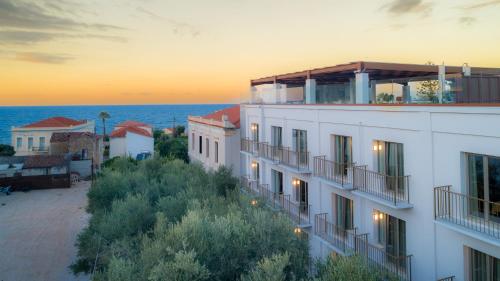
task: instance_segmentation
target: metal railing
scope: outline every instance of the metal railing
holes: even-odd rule
[[[240,143],[241,151],[250,152],[248,153],[253,153],[257,154],[259,151],[259,142],[246,138],[242,138]]]
[[[259,146],[259,156],[264,158],[278,162],[281,162],[283,153],[282,147],[278,146],[269,145],[268,143],[260,143]]]
[[[409,176],[391,176],[368,170],[367,170],[366,166],[356,166],[352,168],[353,172],[353,188],[360,191],[370,194],[390,202],[396,205],[401,202],[405,202],[410,203],[409,190]]]
[[[453,281],[455,280],[455,276],[450,276],[448,277],[439,279],[436,281]]]
[[[500,202],[493,202],[463,194],[451,191],[451,186],[434,187],[434,212],[436,220],[443,220],[481,233],[500,240]]]
[[[382,248],[373,245],[368,242],[367,235],[357,235],[355,238],[356,250],[356,254],[364,258],[368,265],[372,266],[381,272],[385,272],[398,277],[400,280],[411,281],[411,255],[393,255],[387,252]]]
[[[309,161],[310,153],[307,151],[296,151],[289,148],[284,147],[279,149],[281,151],[280,153],[281,158],[280,162],[285,165],[295,168],[299,170],[309,170]]]
[[[29,150],[33,152],[48,152],[49,148],[46,146],[42,146],[44,147],[31,147]]]
[[[335,182],[343,186],[346,185],[352,185],[353,181],[353,175],[352,171],[353,163],[340,163],[330,160],[326,160],[326,156],[315,156],[313,162],[314,162],[313,167],[314,175],[325,179],[331,181]]]
[[[326,217],[327,213],[315,214],[315,226],[314,230],[315,234],[331,244],[335,247],[340,250],[347,255],[355,252],[356,246],[356,228],[347,230],[328,221]]]

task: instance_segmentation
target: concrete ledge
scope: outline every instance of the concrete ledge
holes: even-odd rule
[[[413,204],[412,204],[405,202],[397,202],[395,205],[394,202],[393,202],[377,197],[377,196],[354,189],[354,190],[351,191],[352,193],[359,196],[377,203],[394,209],[408,209],[413,208]]]
[[[488,244],[498,247],[500,247],[500,240],[483,233],[455,224],[444,220],[441,220],[437,219],[439,220],[434,220],[435,225],[439,225],[462,234],[473,238],[481,241]]]

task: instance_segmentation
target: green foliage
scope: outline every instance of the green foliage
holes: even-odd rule
[[[13,156],[15,153],[14,147],[13,147],[9,145],[4,144],[0,144],[0,156]]]
[[[188,141],[187,137],[175,137],[164,134],[159,137],[155,143],[156,149],[161,157],[167,157],[184,160],[185,162],[189,162],[188,149]]]
[[[276,254],[269,258],[265,257],[265,258],[258,262],[257,266],[247,275],[243,275],[241,279],[243,281],[284,281],[286,277],[285,273],[285,269],[289,264],[289,259],[290,257],[288,253],[282,254]]]
[[[423,99],[429,101],[433,103],[437,103],[438,99],[437,95],[439,88],[439,81],[434,79],[430,79],[428,80],[422,81],[418,83],[417,88],[417,96],[418,96]],[[429,65],[435,65],[430,61],[425,64]]]
[[[377,103],[393,103],[394,101],[394,95],[392,94],[387,93],[383,92],[384,93],[379,93],[376,98],[377,99]]]
[[[344,257],[340,256],[334,257],[330,257],[323,263],[318,263],[318,276],[317,281],[396,281],[400,279],[386,272],[378,271],[368,265],[363,257],[357,256]]]
[[[105,168],[89,191],[89,211],[92,215],[88,226],[78,237],[78,260],[70,267],[75,273],[95,271],[92,280],[241,280],[267,280],[299,280],[307,277],[308,247],[307,240],[294,234],[292,224],[286,216],[261,206],[250,206],[250,198],[238,193],[236,178],[231,177],[231,170],[224,168],[207,174],[200,165],[186,163],[180,160],[169,160],[157,158],[138,162],[117,158]]]

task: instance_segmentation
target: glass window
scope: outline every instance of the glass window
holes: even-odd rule
[[[308,160],[307,139],[307,131],[303,130],[301,130],[293,129],[292,134],[293,144],[293,150],[297,152],[298,163],[301,164],[306,164]]]
[[[272,170],[272,183],[273,191],[278,194],[283,194],[283,173],[280,172],[275,170]]]
[[[254,161],[253,163],[252,161],[252,168],[253,172],[254,180],[257,180],[257,182],[260,178],[260,171],[259,162]]]
[[[16,144],[17,149],[20,149],[22,146],[22,137],[17,137]]]
[[[28,137],[28,149],[31,150],[33,149],[33,137]]]
[[[259,125],[256,123],[252,123],[251,126],[251,130],[252,140],[256,142],[259,142]]]
[[[334,156],[333,158],[335,162],[342,164],[348,164],[352,163],[352,138],[347,136],[334,135]]]
[[[376,154],[376,162],[377,170],[380,174],[388,176],[386,179],[386,188],[390,190],[398,189],[404,191],[405,187],[404,170],[404,159],[403,144],[399,143],[379,141],[375,141],[373,148]]]
[[[500,259],[493,257],[481,252],[474,249],[469,249],[470,255],[469,259],[470,267],[470,273],[469,273],[471,281],[500,281]]]
[[[300,206],[300,211],[303,213],[307,213],[308,209],[308,183],[302,180],[295,178],[291,181],[294,187],[294,199]]]
[[[491,156],[472,154],[467,154],[468,182],[468,195],[472,197],[482,199],[480,200],[470,200],[469,206],[471,214],[500,222],[500,158]]]
[[[335,224],[340,227],[344,229],[353,229],[353,205],[352,200],[336,194],[334,194],[334,208]]]
[[[376,230],[377,242],[384,247],[386,252],[394,258],[400,256],[406,256],[406,222],[395,217],[389,215],[375,209],[374,214],[374,219]],[[405,260],[400,258],[401,265],[405,265]]]
[[[219,151],[218,146],[218,141],[216,141],[214,142],[215,148],[214,146],[215,159],[215,163],[218,163],[219,160],[218,159],[219,156],[218,151]]]
[[[39,137],[39,146],[40,150],[44,150],[45,146],[45,137]]]
[[[274,126],[272,126],[271,129],[271,137],[272,145],[276,147],[281,147],[283,146],[282,139],[282,127]]]

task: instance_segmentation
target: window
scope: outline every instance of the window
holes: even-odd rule
[[[347,136],[333,135],[334,146],[333,149],[333,158],[334,162],[338,163],[340,165],[334,165],[334,173],[337,175],[344,174],[342,175],[347,175],[347,169],[353,161],[352,156],[352,138]]]
[[[16,144],[17,149],[18,149],[22,148],[22,137],[17,137]]]
[[[39,137],[39,148],[40,150],[44,150],[45,148],[45,137]]]
[[[209,140],[210,139],[206,138],[206,158],[209,158]]]
[[[259,181],[260,177],[260,167],[259,162],[254,161],[253,163],[252,161],[252,167],[253,179],[257,181]]]
[[[88,159],[88,153],[87,149],[82,149],[81,154],[81,159],[83,160]]]
[[[386,178],[386,188],[390,190],[397,188],[403,192],[405,188],[404,173],[403,144],[399,143],[388,142],[380,141],[375,141],[373,148],[376,155],[376,162],[377,170],[380,174],[390,176]]]
[[[218,163],[219,159],[218,160],[219,154],[218,141],[215,141],[214,144],[215,148],[214,146],[215,159],[215,163]]]
[[[336,194],[332,194],[334,195],[334,213],[333,211],[334,216],[335,224],[340,227],[344,229],[353,229],[353,205],[352,200]]]
[[[251,126],[251,132],[252,140],[256,142],[259,142],[259,125],[256,123],[252,123]]]
[[[28,137],[28,150],[32,150],[33,148],[33,137]]]
[[[307,131],[303,130],[301,130],[293,129],[292,133],[293,145],[293,150],[297,152],[298,163],[301,164],[307,164],[308,159],[307,144]]]
[[[275,170],[271,170],[272,172],[271,177],[272,175],[272,185],[273,191],[277,194],[283,194],[283,173]]]
[[[500,280],[500,259],[493,257],[481,252],[474,249],[469,248],[469,262],[470,266],[469,279],[472,281],[496,281]]]
[[[467,154],[467,160],[468,194],[469,196],[481,199],[482,200],[469,200],[469,211],[472,215],[495,221],[500,222],[500,157],[472,154]]]
[[[271,137],[272,145],[276,147],[281,147],[283,146],[282,139],[282,127],[274,126],[272,126],[271,129]]]
[[[196,134],[192,133],[192,139],[191,137],[192,141],[191,143],[192,147],[193,152],[195,149],[195,135]]]
[[[294,187],[294,197],[295,201],[299,203],[301,212],[307,212],[308,208],[308,183],[302,180],[294,178],[292,182],[292,183]]]
[[[387,258],[394,258],[393,262],[397,262],[399,260],[394,257],[406,256],[406,225],[405,221],[399,219],[389,215],[375,209],[373,217],[375,224],[376,229],[377,243],[384,247],[385,251],[389,254]],[[406,259],[399,259],[400,266],[406,266]]]
[[[201,155],[203,151],[201,150],[203,150],[202,146],[203,148],[202,137],[203,136],[199,136],[199,152]]]

